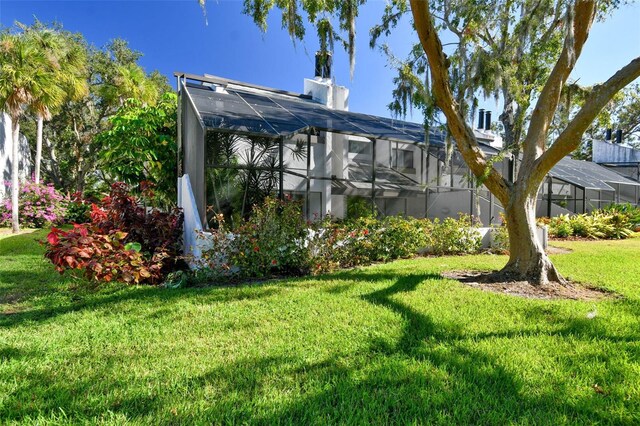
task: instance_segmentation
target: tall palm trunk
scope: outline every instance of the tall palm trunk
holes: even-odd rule
[[[36,184],[40,184],[40,174],[42,154],[43,127],[43,123],[44,119],[42,115],[38,113],[37,122],[36,149],[35,166],[35,175],[34,180]]]
[[[19,211],[18,207],[19,189],[19,132],[20,127],[18,119],[12,117],[12,135],[13,139],[12,150],[11,186],[12,220],[12,233],[19,233]]]

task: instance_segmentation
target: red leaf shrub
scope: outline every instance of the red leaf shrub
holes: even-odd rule
[[[102,207],[92,206],[91,217],[92,223],[103,233],[107,234],[115,230],[121,230],[128,233],[127,242],[137,242],[141,244],[143,252],[151,254],[161,251],[165,252],[171,257],[177,256],[180,249],[183,216],[180,210],[176,209],[170,212],[165,212],[155,209],[149,210],[142,205],[141,200],[130,194],[128,185],[120,182],[112,185],[111,194],[102,200]],[[143,195],[149,201],[153,196],[152,186],[148,183],[142,183]]]
[[[117,183],[112,186],[110,195],[104,198],[101,207],[93,204],[90,211],[91,224],[74,225],[73,230],[65,231],[53,228],[47,237],[45,257],[50,259],[60,273],[70,270],[81,270],[84,277],[100,281],[123,281],[129,283],[143,283],[158,284],[173,269],[179,249],[182,223],[182,213],[177,209],[171,212],[163,212],[156,210],[147,211],[137,198],[129,194],[128,185]],[[133,246],[140,249],[127,249]]]
[[[91,280],[102,281],[122,281],[128,283],[159,283],[163,277],[163,255],[155,255],[150,259],[145,259],[142,253],[132,250],[126,250],[124,242],[128,234],[124,232],[114,232],[110,234],[100,234],[92,225],[76,224],[72,230],[66,231],[53,228],[47,238],[49,245],[44,257],[49,258],[59,272],[63,273],[67,270],[79,270],[83,276]]]

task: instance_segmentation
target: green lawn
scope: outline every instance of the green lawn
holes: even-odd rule
[[[0,238],[0,424],[217,424],[228,423],[287,424],[640,424],[640,238],[617,242],[569,242],[561,244],[576,251],[553,257],[563,274],[617,292],[625,297],[595,302],[529,300],[483,292],[440,277],[439,272],[448,269],[488,269],[501,267],[506,258],[492,255],[415,259],[337,273],[315,278],[286,280],[242,287],[173,290],[113,285],[97,290],[59,275],[42,258],[42,248],[33,241],[44,236],[44,232]],[[597,317],[589,319],[587,313],[597,310]]]

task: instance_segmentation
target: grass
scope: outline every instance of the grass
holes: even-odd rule
[[[11,228],[0,227],[0,240],[4,238],[15,236],[16,235],[12,232]],[[36,232],[37,230],[38,229],[24,228],[20,228],[20,232],[17,234],[20,235]]]
[[[640,424],[640,238],[613,242],[562,242],[575,252],[553,257],[560,270],[571,278],[615,291],[625,297],[597,302],[527,300],[479,291],[440,277],[440,271],[452,269],[489,269],[501,267],[506,258],[489,255],[408,260],[311,278],[276,281],[254,286],[175,290],[117,285],[95,288],[56,273],[42,258],[42,249],[34,240],[46,234],[39,232],[0,239],[0,424],[213,424],[236,423],[273,424]],[[587,314],[596,310],[598,316],[589,320]]]

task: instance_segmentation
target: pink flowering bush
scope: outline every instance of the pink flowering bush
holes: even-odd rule
[[[28,181],[20,186],[19,201],[19,218],[21,225],[26,227],[41,228],[51,224],[57,223],[63,220],[66,210],[66,204],[63,196],[56,191],[52,184],[46,185]],[[10,224],[12,207],[11,199],[7,198],[0,206],[0,225],[7,226]]]

